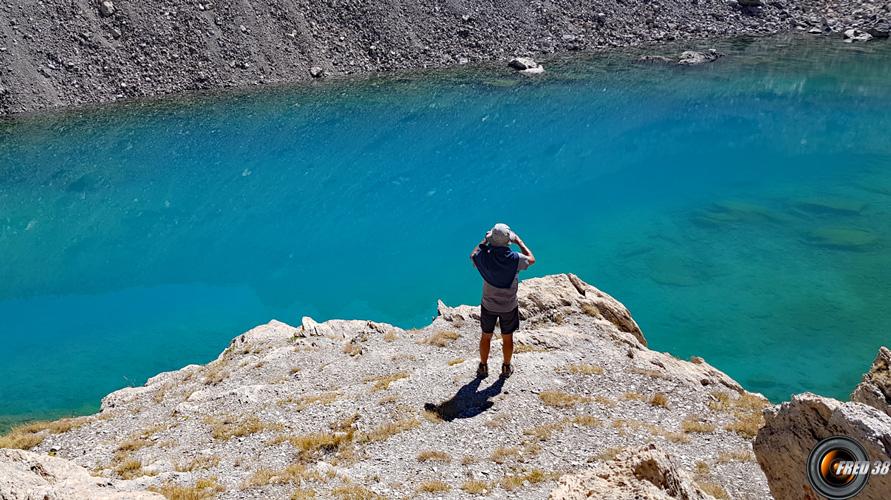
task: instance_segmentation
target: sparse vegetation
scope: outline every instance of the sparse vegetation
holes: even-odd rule
[[[584,363],[577,364],[570,364],[563,367],[559,367],[555,370],[560,373],[565,373],[585,375],[600,375],[604,373],[604,371],[602,367],[596,365]]]
[[[637,392],[633,391],[628,391],[630,392],[626,392],[622,395],[624,400],[633,401],[642,401],[645,399],[643,395]]]
[[[456,358],[448,361],[448,366],[454,366],[462,363],[465,361],[464,358]]]
[[[312,500],[318,497],[315,491],[303,488],[299,488],[293,492],[289,500]]]
[[[392,342],[396,340],[397,339],[397,335],[395,331],[396,330],[390,329],[383,335],[383,339],[387,342]]]
[[[293,464],[281,470],[274,470],[265,468],[255,471],[253,475],[242,484],[242,489],[247,489],[257,487],[261,487],[273,484],[299,484],[301,480],[320,477],[314,471],[308,472],[306,468],[303,464]]]
[[[630,429],[636,431],[643,430],[655,436],[660,436],[672,442],[679,443],[687,443],[690,439],[686,434],[670,431],[657,425],[636,420],[615,419],[612,423],[613,428],[619,429],[620,435],[624,435],[624,429]]]
[[[420,483],[417,488],[417,491],[423,493],[440,493],[450,491],[451,487],[446,483],[442,481],[438,480],[428,480]]]
[[[633,373],[659,379],[670,379],[667,375],[661,371],[656,370],[637,367],[633,367],[629,370]]]
[[[243,437],[268,430],[276,430],[282,427],[277,424],[267,424],[260,421],[257,417],[252,415],[240,421],[231,416],[228,416],[222,419],[216,419],[212,417],[205,418],[205,423],[211,426],[211,434],[214,439],[225,441],[233,437]]]
[[[702,476],[708,476],[711,472],[708,464],[702,461],[697,461],[694,466],[694,471],[697,475]]]
[[[411,430],[420,426],[420,422],[414,418],[407,418],[392,422],[384,423],[366,434],[362,434],[359,438],[359,442],[372,442],[385,440],[399,433]]]
[[[204,385],[216,385],[223,381],[228,376],[225,363],[223,360],[216,360],[205,366],[204,373]]]
[[[649,400],[649,404],[653,406],[667,408],[668,406],[668,397],[664,393],[660,393],[656,392],[658,393],[653,394]]]
[[[429,337],[422,342],[424,343],[438,347],[445,347],[454,341],[460,338],[460,334],[454,331],[448,330],[436,331]]]
[[[142,464],[140,460],[131,458],[120,463],[114,470],[122,479],[127,480],[148,475],[142,468]]]
[[[384,500],[385,497],[383,497],[368,489],[356,484],[347,484],[336,487],[332,491],[332,495],[337,498],[343,500]]]
[[[90,421],[87,417],[79,417],[77,418],[66,418],[54,421],[41,421],[33,422],[13,427],[6,435],[0,436],[0,448],[7,448],[28,450],[42,443],[46,434],[60,434],[85,425]]]
[[[571,407],[580,404],[590,402],[590,398],[579,396],[556,390],[550,390],[546,391],[543,391],[538,395],[543,403],[550,406],[565,408]]]
[[[199,456],[187,463],[174,465],[177,472],[193,472],[199,470],[209,469],[217,466],[220,462],[220,458],[217,456]]]
[[[520,453],[520,449],[516,447],[499,447],[494,450],[490,456],[491,460],[499,464],[502,464],[508,461],[519,457]]]
[[[727,452],[723,452],[718,455],[717,460],[718,463],[727,463],[736,461],[739,462],[744,462],[755,461],[756,459],[753,453],[749,450],[738,450],[740,451]]]
[[[476,457],[472,455],[464,455],[466,456],[462,457],[461,464],[464,465],[471,465],[477,463],[478,461],[477,457]]]
[[[699,420],[689,415],[682,423],[682,430],[686,433],[711,433],[715,431],[716,427],[714,424]]]
[[[610,461],[616,458],[623,448],[614,447],[610,447],[602,451],[593,457],[595,461]]]
[[[504,477],[499,481],[499,485],[504,489],[508,491],[512,491],[521,487],[525,482],[529,482],[531,484],[539,484],[539,483],[555,479],[560,475],[558,474],[545,472],[539,469],[533,469],[519,474],[509,475]]]
[[[748,393],[744,393],[735,398],[729,392],[715,391],[710,394],[714,399],[708,403],[711,410],[726,412],[730,412],[735,420],[726,425],[725,430],[739,434],[750,439],[755,437],[764,423],[762,412],[765,407],[769,405],[768,401],[758,396]]]
[[[602,316],[598,308],[594,304],[588,303],[582,303],[581,308],[584,314],[594,318],[598,318],[602,317]]]
[[[373,377],[369,377],[365,379],[365,382],[373,382],[372,391],[380,391],[388,389],[390,385],[395,381],[409,377],[408,373],[404,372],[394,373],[395,374]]]
[[[474,480],[468,480],[461,485],[461,489],[465,492],[469,494],[476,495],[480,495],[484,494],[488,492],[490,487],[488,483],[484,481]]]
[[[514,354],[522,353],[541,352],[545,352],[549,350],[544,347],[524,343],[520,343],[515,340],[514,350]]]
[[[330,391],[328,392],[323,392],[318,394],[301,396],[297,398],[291,398],[280,400],[278,405],[294,405],[294,410],[301,411],[315,404],[324,405],[330,404],[337,400],[340,394],[335,391]]]
[[[705,481],[700,481],[696,483],[704,492],[710,495],[719,500],[728,500],[731,498],[724,488],[720,485],[716,483]]]
[[[601,425],[600,420],[590,415],[580,415],[571,417],[533,427],[524,431],[524,434],[532,436],[536,438],[540,441],[545,441],[551,437],[553,433],[561,431],[567,426],[573,424],[586,427],[595,427]]]
[[[194,486],[181,486],[173,484],[168,484],[158,487],[157,486],[149,487],[148,490],[162,495],[169,500],[209,500],[216,497],[218,493],[224,492],[225,488],[219,483],[216,477],[211,477],[198,480]]]
[[[444,452],[431,450],[426,450],[419,453],[416,458],[420,462],[425,462],[432,461],[448,463],[452,460],[449,454]]]

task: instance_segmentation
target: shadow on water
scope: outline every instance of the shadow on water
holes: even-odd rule
[[[505,378],[499,377],[496,382],[483,390],[479,391],[483,378],[478,376],[460,388],[456,394],[450,399],[438,404],[426,403],[423,409],[437,414],[440,418],[446,421],[451,421],[457,418],[472,418],[491,408],[494,404],[490,399],[499,394],[503,387]]]

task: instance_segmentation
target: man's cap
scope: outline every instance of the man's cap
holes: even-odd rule
[[[486,239],[489,244],[493,246],[508,246],[511,239],[512,232],[509,226],[503,223],[496,223],[493,227],[486,235]]]

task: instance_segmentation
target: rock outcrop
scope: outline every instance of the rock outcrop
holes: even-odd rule
[[[483,492],[489,498],[546,498],[562,475],[588,469],[621,471],[640,488],[655,488],[679,498],[703,498],[695,481],[717,497],[769,498],[767,483],[752,454],[751,438],[767,400],[742,390],[733,380],[698,358],[691,362],[647,349],[642,332],[624,305],[575,276],[566,274],[526,280],[520,283],[521,328],[515,335],[515,373],[508,379],[476,379],[479,307],[439,305],[437,317],[426,327],[411,331],[372,321],[316,321],[305,317],[298,328],[274,320],[237,337],[214,362],[156,375],[142,387],[127,388],[106,396],[99,414],[52,427],[34,426],[26,436],[6,438],[42,454],[52,451],[107,480],[128,480],[133,487],[217,495],[220,499],[301,497],[312,491],[320,497],[413,497],[425,492],[439,492],[455,498]],[[495,341],[491,363],[500,363],[500,348]],[[565,478],[564,486],[580,484],[581,479]],[[601,483],[594,473],[583,481]]]
[[[164,500],[162,495],[150,492],[130,491],[120,485],[127,483],[91,476],[87,470],[67,460],[21,450],[0,449],[0,500],[62,500],[79,499],[102,500]]]
[[[589,499],[612,500],[635,499],[670,500],[710,500],[715,498],[702,491],[689,474],[681,470],[670,456],[654,445],[651,444],[636,450],[625,450],[613,460],[600,464],[580,474],[567,475],[561,478],[558,487],[553,490],[549,496],[550,500],[582,500]]]
[[[835,436],[846,436],[854,439],[862,445],[872,460],[891,460],[891,416],[871,406],[855,402],[843,402],[806,393],[794,396],[790,401],[765,410],[765,423],[758,433],[754,443],[754,450],[760,465],[767,477],[771,492],[778,499],[815,499],[819,498],[808,483],[805,473],[807,458],[817,443],[823,439]],[[856,497],[860,500],[887,500],[891,494],[891,475],[873,475],[863,491]]]
[[[854,27],[874,36],[887,35],[888,6],[864,0],[818,0],[655,2],[644,0],[607,0],[595,3],[570,0],[531,2],[525,0],[444,2],[437,0],[344,0],[321,2],[306,0],[138,0],[98,0],[44,3],[27,0],[10,0],[0,3],[0,87],[0,115],[57,107],[222,88],[257,86],[307,80],[326,74],[338,75],[449,66],[471,62],[507,60],[507,54],[529,54],[538,58],[554,53],[584,50],[600,50],[679,40],[691,40],[740,35],[762,35],[816,27],[822,32],[839,34]]]
[[[882,411],[891,416],[891,350],[883,346],[880,350],[871,367],[868,373],[864,375],[863,379],[851,395],[851,400],[869,405]]]

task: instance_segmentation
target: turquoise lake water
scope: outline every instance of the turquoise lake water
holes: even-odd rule
[[[462,69],[194,99],[127,105],[17,119],[0,127],[0,423],[95,411],[102,395],[163,371],[212,360],[238,333],[274,318],[297,325],[301,318],[367,318],[408,327],[425,325],[434,314],[437,297],[451,304],[478,302],[481,282],[466,255],[494,221],[508,222],[529,243],[540,261],[527,276],[572,271],[629,306],[653,347],[683,357],[700,355],[750,388],[778,401],[803,390],[846,398],[889,335],[891,300],[891,43],[856,45],[816,38],[771,39],[721,42],[726,58],[710,65],[687,68],[637,63],[635,54],[591,55],[549,63],[546,75],[529,79],[499,67]]]

